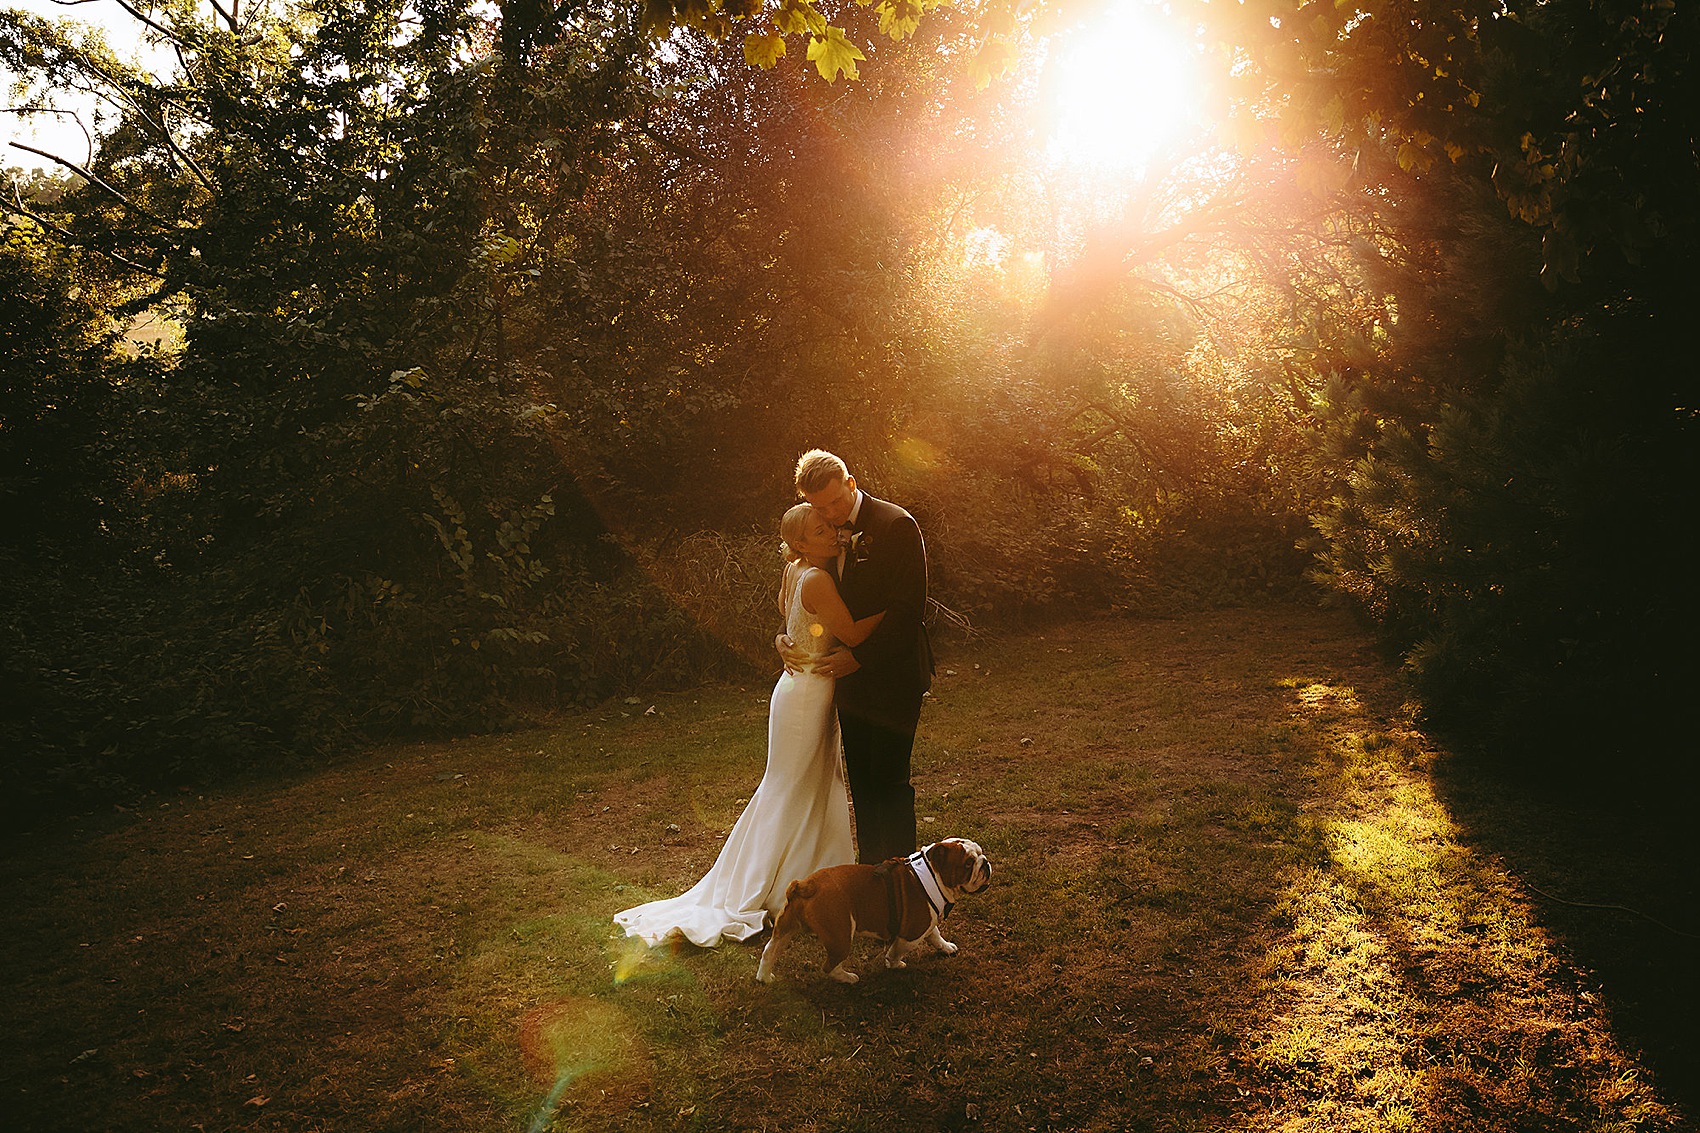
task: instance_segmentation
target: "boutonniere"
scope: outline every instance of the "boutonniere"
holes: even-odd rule
[[[871,548],[871,540],[867,532],[859,531],[853,533],[850,540],[848,553],[851,560],[859,563],[867,561]]]

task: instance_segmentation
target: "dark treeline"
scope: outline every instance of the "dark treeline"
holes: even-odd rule
[[[874,10],[831,11],[868,55],[858,82],[826,83],[803,65],[748,66],[738,36],[654,38],[629,3],[514,4],[490,23],[461,3],[318,3],[237,23],[184,7],[162,22],[185,66],[167,83],[30,16],[0,13],[0,57],[16,75],[105,90],[122,110],[75,175],[16,177],[0,233],[0,505],[5,523],[1,734],[9,805],[31,807],[332,751],[385,736],[483,727],[632,690],[771,670],[777,524],[796,454],[819,443],[844,454],[866,487],[909,504],[929,535],[941,634],[1063,614],[1309,594],[1352,602],[1378,624],[1432,716],[1493,747],[1611,775],[1675,763],[1656,741],[1694,680],[1695,370],[1683,342],[1694,300],[1696,156],[1691,119],[1693,17],[1669,4],[1362,5],[1356,14],[1274,2],[1192,12],[1237,78],[1212,96],[1234,144],[1198,145],[1131,186],[1044,167],[1033,108],[1045,94],[1023,70],[978,90],[971,56],[984,11],[937,9],[901,45],[880,39]],[[126,334],[143,314],[182,330],[164,349],[136,349]],[[1090,4],[1049,4],[1033,35],[1091,18]]]

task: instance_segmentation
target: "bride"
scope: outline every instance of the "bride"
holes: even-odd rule
[[[763,777],[709,872],[687,893],[618,912],[613,921],[629,935],[654,946],[674,936],[706,948],[726,939],[740,941],[756,935],[783,908],[787,884],[822,867],[855,861],[851,819],[834,699],[834,680],[804,668],[780,675],[770,703],[767,764]],[[837,530],[806,502],[787,510],[779,527],[786,561],[778,602],[789,636],[812,657],[819,657],[840,643],[860,645],[884,617],[883,612],[854,622],[838,592],[832,571],[840,553]]]

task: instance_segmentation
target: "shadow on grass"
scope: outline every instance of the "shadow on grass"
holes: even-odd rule
[[[1502,863],[1515,876],[1544,927],[1576,961],[1588,1000],[1609,1013],[1614,1033],[1630,1048],[1639,1048],[1665,1094],[1689,1114],[1700,1113],[1700,1039],[1693,1028],[1700,1011],[1700,846],[1693,833],[1693,798],[1669,794],[1636,796],[1568,781],[1544,782],[1526,769],[1516,774],[1490,763],[1476,762],[1449,767],[1436,777],[1436,790],[1459,824],[1462,838]]]

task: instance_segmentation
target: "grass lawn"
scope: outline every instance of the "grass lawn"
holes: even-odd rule
[[[753,982],[760,944],[647,952],[614,938],[613,911],[685,888],[704,871],[761,773],[767,688],[720,687],[613,703],[532,732],[387,748],[313,776],[168,797],[9,839],[0,867],[5,902],[6,1050],[0,1065],[0,1127],[9,1130],[1213,1130],[1660,1130],[1686,1128],[1697,1108],[1695,851],[1691,840],[1631,812],[1538,797],[1463,768],[1413,723],[1387,665],[1345,616],[1279,605],[1166,619],[1117,618],[947,643],[915,759],[923,837],[972,836],[992,857],[994,886],[959,903],[946,929],[962,950],[887,973],[864,941],[853,988],[825,979],[816,942],[799,940],[770,989]]]

